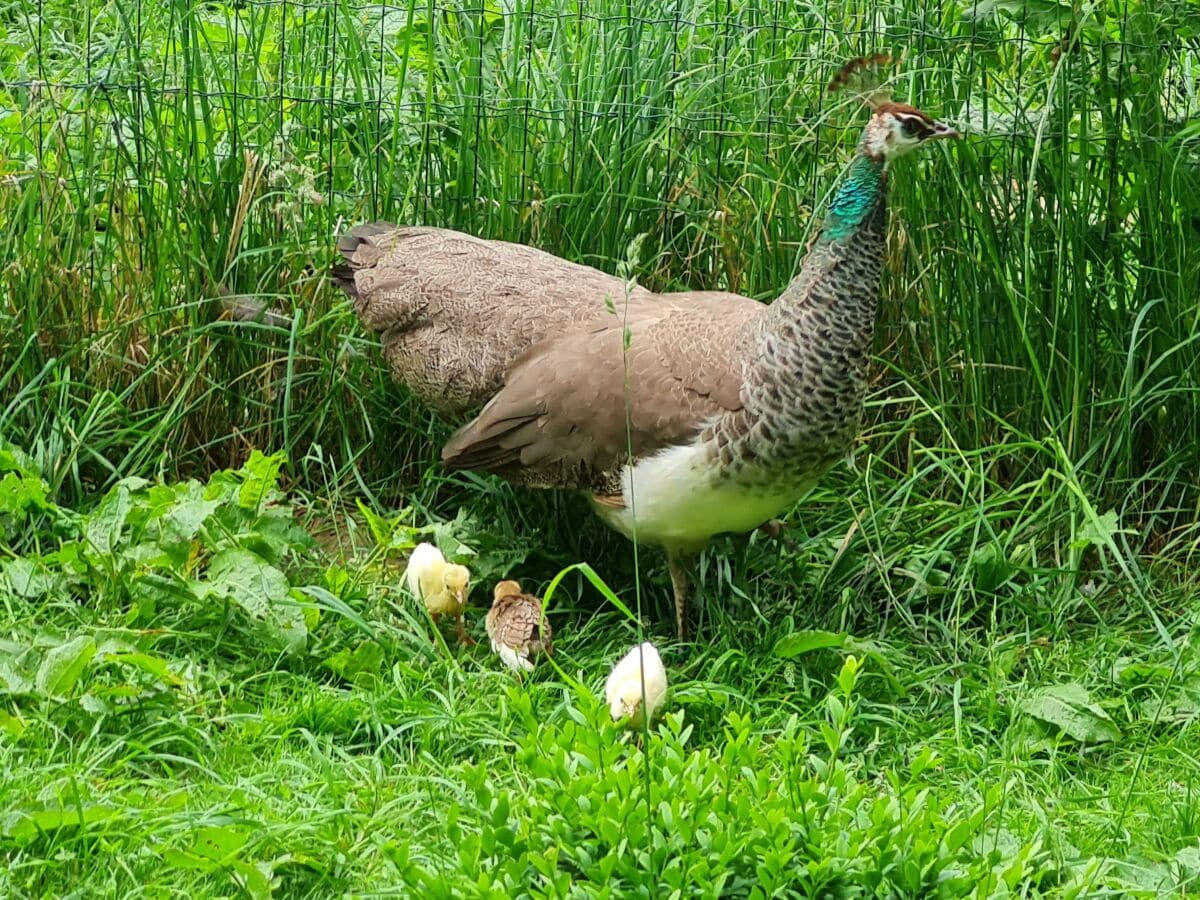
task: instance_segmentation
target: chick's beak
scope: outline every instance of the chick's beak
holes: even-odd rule
[[[933,132],[926,140],[948,139],[959,138],[962,136],[960,132],[951,126],[941,121],[934,121],[932,124],[933,128]]]

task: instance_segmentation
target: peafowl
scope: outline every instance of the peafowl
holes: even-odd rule
[[[863,94],[872,114],[801,270],[770,306],[736,294],[714,291],[656,293],[527,246],[481,239],[445,229],[374,224],[353,228],[337,242],[344,261],[333,269],[333,280],[348,292],[365,327],[381,334],[384,355],[395,378],[430,406],[461,421],[475,412],[441,450],[444,468],[494,473],[522,486],[583,490],[602,520],[632,540],[665,549],[672,582],[678,636],[686,640],[688,572],[692,557],[719,533],[753,531],[794,505],[847,450],[859,428],[867,381],[885,240],[887,171],[891,161],[927,143],[958,136],[957,130],[912,107],[875,94]],[[855,59],[838,73],[829,88],[842,87],[881,61]]]

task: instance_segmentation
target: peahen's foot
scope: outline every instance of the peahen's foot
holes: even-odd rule
[[[759,526],[757,530],[773,540],[778,540],[787,548],[794,553],[800,553],[800,547],[795,540],[791,538],[785,533],[789,526],[781,520],[777,519],[772,519]]]

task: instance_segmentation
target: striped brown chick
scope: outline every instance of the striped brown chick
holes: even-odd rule
[[[518,672],[534,670],[534,658],[541,654],[552,655],[551,628],[543,613],[541,599],[523,591],[517,581],[505,580],[495,585],[493,604],[486,617],[486,629],[493,650],[508,667]]]

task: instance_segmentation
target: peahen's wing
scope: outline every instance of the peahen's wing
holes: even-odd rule
[[[487,240],[440,228],[400,227],[379,223],[356,227],[340,238],[337,245],[344,262],[333,269],[333,280],[352,296],[355,310],[367,328],[381,333],[384,355],[394,376],[432,407],[451,414],[478,408],[500,388],[506,369],[533,346],[599,318],[615,307],[718,301],[752,310],[758,304],[749,298],[718,292],[655,294],[635,285],[629,292],[619,278],[524,245]]]
[[[638,312],[627,319],[610,315],[597,323],[539,343],[511,367],[503,387],[474,420],[457,432],[443,449],[443,462],[448,468],[492,471],[524,484],[604,490],[628,459],[637,459],[665,447],[689,442],[713,416],[741,408],[742,367],[755,320],[730,304],[704,299],[687,307]]]

